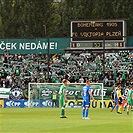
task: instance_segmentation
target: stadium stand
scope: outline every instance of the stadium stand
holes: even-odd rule
[[[131,83],[133,83],[133,53],[128,51],[121,51],[118,53],[106,53],[105,55],[105,59],[103,59],[103,54],[93,53],[68,53],[62,54],[50,55],[49,59],[47,54],[37,55],[39,54],[33,55],[34,54],[22,55],[19,54],[11,55],[7,52],[3,55],[0,55],[0,87],[7,87],[5,88],[11,87],[18,86],[24,89],[28,87],[28,83],[31,82],[45,83],[44,82],[60,83],[63,78],[67,78],[70,82],[75,83],[85,82],[85,80],[89,78],[90,79],[94,82],[104,82],[105,86],[111,86],[114,84],[122,84],[122,86],[127,86]],[[105,65],[105,70],[103,70],[103,65]]]

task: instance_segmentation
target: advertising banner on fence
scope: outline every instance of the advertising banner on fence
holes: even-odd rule
[[[4,107],[7,108],[27,108],[28,106],[28,100],[4,100]],[[43,107],[47,108],[52,107],[52,100],[33,100],[31,101],[30,102],[30,107],[34,107],[35,108],[40,107],[44,108]],[[66,107],[71,108],[81,108],[82,106],[82,100],[74,101],[76,100],[69,100],[66,106]],[[102,101],[100,100],[96,100],[95,102],[91,102],[91,108],[102,108]],[[112,107],[113,103],[111,100],[105,100],[104,103],[104,107],[107,108]],[[3,107],[3,101],[0,102],[2,105]]]
[[[29,103],[29,101],[27,100],[3,100],[5,101],[1,100],[0,102],[0,106],[2,104],[3,107],[6,108],[27,108]],[[42,107],[46,107],[44,108],[52,107],[52,101],[50,100],[33,100],[31,101],[30,102],[30,107],[35,107],[33,108]]]
[[[66,103],[66,107],[71,108],[81,108],[82,106],[82,100],[76,100],[78,101],[72,100],[68,100],[67,105]],[[102,100],[95,100],[93,103],[91,100],[90,108],[102,108]],[[105,100],[103,101],[104,107],[105,108],[111,108],[113,104],[113,101],[111,100]]]
[[[82,100],[68,100],[67,104],[66,105],[67,108],[81,108],[82,106]],[[102,100],[95,100],[93,103],[91,100],[90,107],[91,108],[102,108]],[[103,103],[104,108],[112,108],[112,107],[114,104],[115,103],[111,100],[104,100]],[[123,100],[122,105],[123,107],[125,103],[126,105],[126,100]]]
[[[0,99],[0,103],[1,107],[8,108],[27,108],[29,103],[28,100],[3,100],[5,101],[1,100]],[[52,100],[33,100],[31,101],[30,102],[30,107],[39,108],[37,107],[46,108],[51,108],[52,106]],[[82,106],[82,100],[68,100],[67,104],[66,105],[67,108],[81,108]],[[95,100],[93,103],[91,100],[90,108],[102,108],[102,100]],[[105,100],[103,101],[104,107],[105,108],[111,108],[113,104],[114,104],[112,100]],[[123,100],[123,107],[126,102],[126,100]],[[58,108],[58,105],[57,106]]]
[[[4,100],[4,108],[23,108],[26,101],[27,102],[26,100],[25,100]]]
[[[51,98],[53,91],[57,91],[56,92],[59,98],[59,94],[58,94],[61,84],[53,84],[47,83],[49,84],[45,83],[47,84],[30,84],[30,89],[31,93],[30,97],[33,99],[51,99]],[[81,93],[82,89],[85,84],[69,84],[67,87],[66,94],[68,99],[82,99]],[[102,97],[102,85],[98,83],[94,84],[91,84],[91,91],[96,100],[100,100]],[[114,88],[112,87],[103,87],[103,99],[106,100],[110,100],[111,96],[111,93]],[[123,89],[122,87],[122,92],[123,96],[127,95],[127,93],[129,89],[130,88],[125,88]]]
[[[31,84],[29,90],[30,88],[30,93],[28,93],[28,90],[26,89],[24,90],[20,88],[0,88],[0,99],[5,99],[4,102],[4,107],[7,108],[27,108],[29,104],[31,107],[52,107],[52,95],[54,91],[57,95],[57,102],[56,107],[59,107],[59,89],[61,85],[62,84]],[[69,101],[67,104],[67,107],[81,107],[82,103],[82,99],[81,92],[82,89],[85,84],[72,84],[68,86],[67,87],[67,92],[66,90],[67,97]],[[92,84],[91,86],[92,90],[91,88],[92,93],[96,100],[95,102],[90,105],[94,108],[101,108],[102,104],[101,99],[102,101],[101,92],[101,84]],[[103,104],[106,108],[111,106],[111,103],[110,98],[113,87],[104,87],[103,90]],[[123,95],[126,95],[128,91],[128,88],[126,88],[123,93]],[[31,94],[30,95],[30,103],[29,103],[28,98],[28,94]],[[26,97],[24,96],[27,95]]]
[[[30,97],[33,99],[51,99],[53,91],[57,91],[56,92],[59,98],[59,94],[58,94],[60,86],[62,85],[60,84],[49,84],[45,83],[47,84],[30,84],[30,92],[31,90]],[[69,84],[67,87],[66,94],[68,99],[82,99],[81,93],[82,89],[85,84]],[[99,83],[95,84],[91,84],[91,90],[93,95],[97,100],[102,99],[102,84],[98,84]],[[109,88],[103,88],[103,98],[106,99],[110,99],[111,92],[113,88],[111,87],[107,87]]]

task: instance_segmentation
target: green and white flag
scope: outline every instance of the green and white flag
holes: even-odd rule
[[[9,99],[10,92],[11,88],[0,88],[0,99]]]

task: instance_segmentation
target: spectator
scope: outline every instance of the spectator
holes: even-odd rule
[[[32,82],[31,79],[35,81],[33,82],[38,82],[42,83],[47,82],[51,82],[60,83],[60,81],[64,78],[70,80],[71,83],[76,83],[74,82],[81,83],[85,82],[87,78],[92,79],[93,82],[101,82],[105,81],[106,86],[111,86],[111,84],[107,81],[110,80],[114,80],[117,85],[123,83],[122,85],[123,87],[129,85],[131,81],[132,83],[133,77],[133,57],[132,52],[122,52],[124,51],[117,53],[106,53],[105,56],[105,69],[103,72],[103,54],[80,53],[62,54],[50,55],[49,68],[49,74],[48,71],[48,56],[47,54],[39,55],[40,54],[32,55],[34,54],[22,55],[18,54],[10,55],[7,50],[5,54],[0,56],[0,67],[1,65],[0,72],[1,76],[0,77],[0,81],[1,87],[11,87],[18,82],[17,85],[23,84],[23,88],[27,88],[29,82]]]

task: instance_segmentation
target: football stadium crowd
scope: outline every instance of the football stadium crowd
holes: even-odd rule
[[[105,58],[103,58],[103,54],[93,53],[75,53],[77,52],[71,53],[57,54],[48,56],[48,54],[31,54],[23,55],[17,54],[11,55],[7,52],[6,52],[2,55],[0,55],[0,87],[4,87],[7,88],[17,86],[21,87],[23,89],[27,88],[29,82],[43,83],[47,82],[56,83],[60,83],[64,78],[68,79],[71,83],[85,83],[86,79],[91,79],[92,82],[104,82],[104,86],[109,86],[121,84],[123,87],[133,83],[133,52],[125,51],[121,51],[117,53],[105,53]]]

